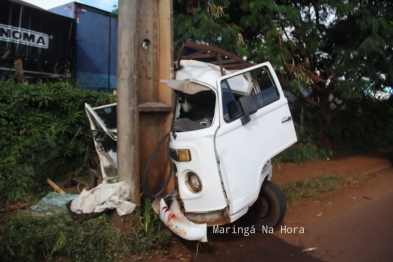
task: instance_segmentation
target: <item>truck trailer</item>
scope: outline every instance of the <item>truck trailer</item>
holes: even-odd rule
[[[75,2],[71,2],[48,10],[48,11],[74,20],[76,28],[75,43],[75,53],[74,78],[78,87],[91,90],[112,92],[116,87],[117,59],[117,31],[118,25],[117,18],[113,16],[108,12],[83,4]]]
[[[12,1],[7,0],[5,1],[0,1],[0,75],[2,79],[8,78],[12,78],[15,73],[15,62],[18,61],[23,65],[23,71],[26,78],[67,78],[71,77],[71,72],[74,62],[75,40],[75,20],[57,15],[47,11],[22,4]]]

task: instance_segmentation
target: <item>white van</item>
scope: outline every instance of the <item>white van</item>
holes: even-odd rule
[[[185,239],[206,241],[207,226],[218,226],[233,222],[245,215],[245,221],[259,232],[264,227],[274,227],[282,221],[286,211],[286,204],[284,196],[278,187],[270,182],[272,175],[272,168],[270,159],[296,142],[297,138],[288,105],[277,77],[272,67],[268,62],[233,72],[221,68],[216,65],[194,60],[182,60],[174,80],[160,80],[176,91],[176,103],[174,109],[174,124],[171,131],[169,149],[171,160],[174,165],[176,180],[176,190],[167,197],[156,199],[156,210],[165,224],[174,232]],[[117,138],[116,121],[109,120],[116,117],[116,104],[93,108],[85,104],[92,130],[98,130],[94,141],[101,161],[101,170],[104,178],[109,177],[116,173],[117,166],[116,143]]]

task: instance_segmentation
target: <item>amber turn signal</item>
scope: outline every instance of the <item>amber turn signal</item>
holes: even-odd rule
[[[187,149],[179,149],[177,150],[178,156],[178,161],[183,162],[187,162],[191,161],[191,155],[189,150]]]

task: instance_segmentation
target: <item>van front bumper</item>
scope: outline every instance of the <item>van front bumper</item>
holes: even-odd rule
[[[203,242],[207,242],[207,235],[206,237],[207,229],[207,223],[201,224],[197,224],[192,222],[188,220],[180,210],[180,206],[177,200],[173,199],[169,209],[164,199],[160,199],[160,208],[159,215],[160,213],[160,218],[167,227],[173,232],[184,239],[193,241],[197,240]]]

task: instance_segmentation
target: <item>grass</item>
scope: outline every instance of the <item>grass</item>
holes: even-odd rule
[[[118,217],[116,213],[109,217],[105,215],[80,223],[72,220],[69,215],[49,216],[37,219],[25,212],[12,215],[3,216],[0,220],[1,227],[0,238],[2,249],[0,253],[0,261],[117,261],[128,258],[132,255],[139,254],[146,254],[169,245],[172,234],[169,230],[157,227],[157,218],[151,213],[147,214],[145,218],[145,210],[139,207],[137,211],[122,218]],[[116,225],[115,220],[120,221]]]
[[[301,181],[295,181],[286,186],[280,186],[286,198],[288,204],[290,204],[303,199],[315,199],[318,194],[328,192],[336,192],[346,187],[353,187],[359,184],[365,177],[360,175],[356,175],[352,178],[348,180],[345,180],[342,175],[336,174],[320,174],[318,177]]]
[[[332,156],[333,152],[329,149],[323,148],[318,148],[310,143],[306,144],[301,144],[292,146],[288,148],[273,158],[272,161],[274,163],[293,163],[297,164],[320,159],[325,159]]]

